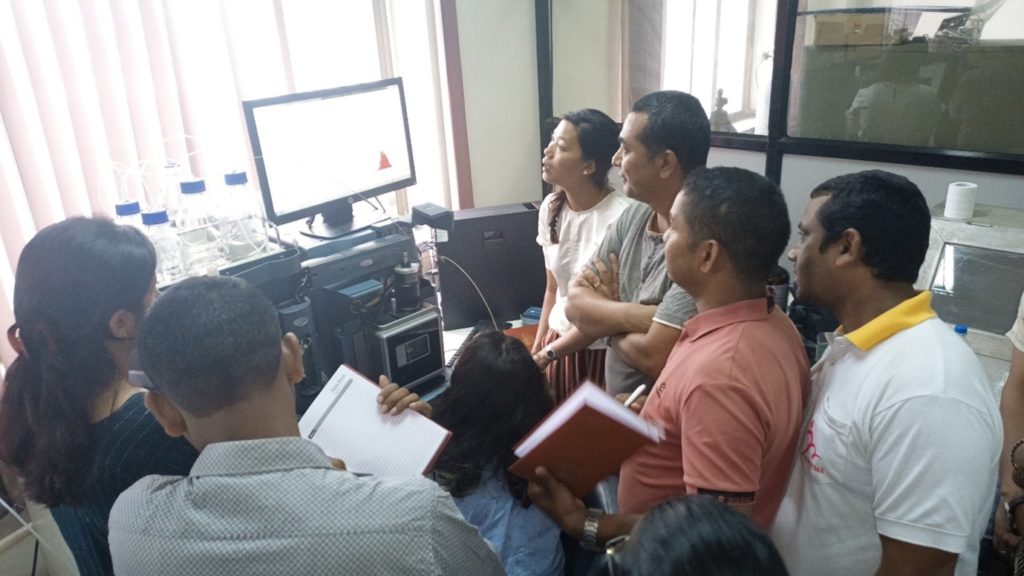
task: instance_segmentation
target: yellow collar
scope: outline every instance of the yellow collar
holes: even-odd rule
[[[902,302],[873,319],[869,322],[846,336],[851,343],[861,350],[865,351],[895,334],[903,330],[914,326],[936,315],[930,304],[932,295],[930,291],[926,290]]]

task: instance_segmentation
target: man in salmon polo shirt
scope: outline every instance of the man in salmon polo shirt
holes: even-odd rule
[[[770,526],[783,495],[789,469],[793,461],[809,380],[807,357],[795,327],[766,294],[766,279],[785,249],[790,230],[786,204],[778,186],[763,177],[739,168],[714,168],[695,171],[686,180],[671,209],[665,249],[669,277],[695,298],[698,314],[687,321],[640,414],[663,425],[667,437],[661,444],[644,446],[621,466],[619,492],[620,514],[602,515],[600,511],[587,509],[546,469],[538,468],[539,482],[530,485],[530,498],[590,550],[612,538],[629,532],[640,516],[656,504],[684,494],[709,493],[749,515],[762,529]]]
[[[813,368],[813,387],[799,453],[772,535],[792,575],[976,575],[980,539],[991,513],[1002,436],[999,412],[979,361],[966,343],[931,309],[931,292],[917,292],[913,286],[928,249],[931,217],[921,190],[905,177],[882,171],[867,171],[835,177],[814,189],[799,225],[800,246],[789,254],[795,265],[799,299],[830,309],[843,325],[828,337],[830,346]]]

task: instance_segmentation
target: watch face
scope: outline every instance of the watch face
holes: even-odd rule
[[[545,351],[545,353],[546,357],[550,360],[555,360],[556,358],[556,354],[552,347],[548,347]]]

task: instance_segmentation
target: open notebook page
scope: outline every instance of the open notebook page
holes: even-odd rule
[[[397,416],[379,414],[377,399],[380,390],[376,385],[348,366],[341,365],[299,421],[301,435],[317,444],[330,456],[342,459],[351,472],[381,476],[414,476],[426,473],[449,438],[450,432],[419,413],[408,410]]]

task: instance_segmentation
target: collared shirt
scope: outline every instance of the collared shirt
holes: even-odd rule
[[[831,573],[849,575],[874,574],[881,560],[880,536],[959,554],[956,575],[975,574],[979,542],[990,515],[1002,436],[999,415],[982,369],[972,350],[932,311],[929,292],[923,292],[887,311],[853,332],[832,334],[830,347],[812,370],[812,395],[798,457],[771,535],[793,575],[818,573],[826,565]]]
[[[673,497],[701,490],[753,497],[753,518],[761,527],[769,527],[783,495],[798,437],[808,385],[808,360],[798,333],[787,317],[761,297],[720,307],[700,314],[688,321],[640,415],[663,425],[667,436],[661,443],[644,446],[622,465],[619,487],[619,505],[624,513],[643,513],[655,505]]]
[[[534,504],[524,507],[514,499],[501,475],[488,470],[475,489],[464,497],[455,498],[455,503],[467,521],[478,529],[483,537],[497,552],[509,576],[561,576],[564,572],[564,556],[560,538],[561,530],[557,524]]]
[[[428,478],[363,478],[334,468],[319,446],[297,436],[210,444],[201,453],[188,477],[148,476],[120,495],[110,514],[110,544],[115,574],[130,576],[186,574],[190,576],[360,574],[442,575],[455,574],[505,574],[497,557],[463,519],[449,496]]]
[[[610,227],[595,255],[608,264],[610,254],[616,254],[619,262],[619,301],[652,305],[658,305],[652,321],[680,330],[685,320],[696,313],[695,302],[691,296],[668,278],[664,254],[664,236],[651,231],[651,227],[657,213],[646,203],[636,202],[625,209],[614,225]],[[610,393],[630,392],[642,383],[647,383],[651,381],[647,375],[626,363],[613,348],[608,348],[605,364],[606,387]]]

